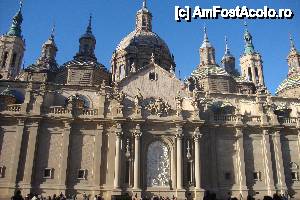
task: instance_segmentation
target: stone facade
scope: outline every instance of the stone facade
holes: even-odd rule
[[[29,66],[16,75],[7,77],[1,70],[0,93],[0,198],[9,198],[16,189],[21,189],[23,194],[30,193],[42,193],[44,196],[62,192],[68,194],[81,194],[85,192],[91,195],[102,194],[105,199],[115,198],[127,194],[150,199],[153,195],[174,196],[180,199],[202,199],[205,191],[216,192],[218,199],[227,199],[229,195],[246,198],[248,194],[258,198],[276,193],[288,193],[300,200],[300,126],[299,115],[300,107],[299,92],[296,86],[300,82],[294,81],[294,87],[281,86],[277,96],[271,95],[264,84],[262,58],[254,49],[250,32],[245,30],[245,51],[241,58],[242,75],[235,69],[235,58],[230,53],[227,43],[225,53],[220,67],[215,59],[215,50],[209,41],[206,29],[203,43],[200,48],[200,63],[188,79],[182,81],[175,76],[175,64],[167,45],[152,30],[152,15],[144,2],[142,9],[138,11],[135,34],[126,39],[127,46],[119,45],[112,57],[112,73],[108,72],[104,66],[98,62],[94,54],[96,40],[92,33],[91,18],[86,31],[79,40],[79,50],[72,60],[60,66],[55,62],[56,48],[54,32],[43,46],[41,56],[35,64]],[[0,52],[20,51],[20,47],[3,45],[6,41],[22,39],[15,28],[0,38]],[[292,56],[289,56],[289,64],[293,69],[289,76],[297,76],[299,69],[299,56],[292,42]],[[120,66],[124,66],[124,74],[120,77]],[[20,26],[18,18],[13,22]],[[16,16],[22,15],[20,10]],[[3,54],[0,60],[3,64]]]

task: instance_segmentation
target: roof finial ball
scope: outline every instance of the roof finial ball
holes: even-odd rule
[[[143,8],[146,9],[147,7],[147,0],[143,0]]]

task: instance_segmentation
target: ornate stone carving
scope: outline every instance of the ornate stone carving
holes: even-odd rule
[[[158,141],[156,141],[149,145],[147,156],[147,186],[153,187],[164,187],[169,186],[170,178],[170,157],[168,148],[165,143]]]
[[[177,94],[176,98],[175,96],[176,106],[176,112],[177,116],[181,116],[182,114],[182,109],[183,111],[182,105],[183,99],[180,95],[180,91],[178,91]]]
[[[145,108],[149,111],[152,113],[150,114],[155,114],[160,117],[164,115],[168,115],[170,110],[171,110],[171,106],[166,102],[164,102],[162,98],[159,98],[155,100],[151,100],[149,103]]]

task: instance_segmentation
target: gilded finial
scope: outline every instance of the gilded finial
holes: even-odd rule
[[[204,41],[208,41],[207,28],[205,24],[204,27]]]
[[[230,54],[230,50],[228,46],[228,40],[226,35],[225,38],[225,54]]]
[[[92,14],[90,13],[88,26],[86,32],[90,34],[92,33]]]

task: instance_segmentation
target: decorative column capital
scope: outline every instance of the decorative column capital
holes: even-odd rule
[[[176,126],[176,130],[177,132],[175,138],[180,139],[184,138],[183,137],[183,126],[181,124],[177,124]]]
[[[142,134],[140,126],[140,124],[137,124],[135,128],[134,133],[133,133],[135,138],[138,139],[140,138]]]
[[[243,128],[241,127],[236,127],[236,135],[234,135],[238,138],[244,137],[243,136]]]
[[[263,133],[262,131],[263,135],[267,135],[265,136],[269,135],[269,130],[267,129],[263,129]]]
[[[196,127],[194,133],[194,138],[195,142],[200,140],[202,136],[202,133],[201,135],[199,127]]]
[[[115,133],[117,137],[118,137],[122,136],[123,132],[122,131],[122,127],[120,123],[116,123],[115,128]]]

